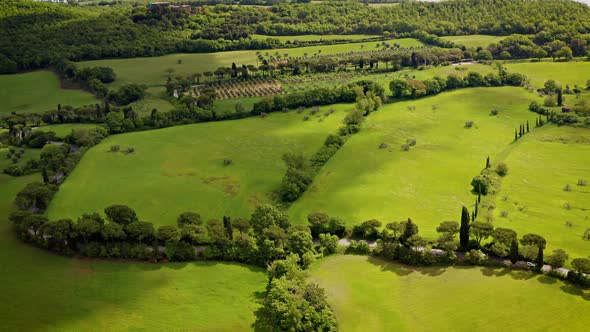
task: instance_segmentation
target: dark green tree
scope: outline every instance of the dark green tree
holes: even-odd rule
[[[469,244],[469,235],[470,223],[469,212],[467,208],[468,207],[463,206],[462,209],[461,217],[460,232],[460,247],[464,250],[468,250]]]
[[[516,239],[513,239],[511,243],[509,257],[511,262],[514,264],[518,261],[519,257],[519,252],[518,243]]]

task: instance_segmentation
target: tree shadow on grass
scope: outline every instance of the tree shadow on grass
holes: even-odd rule
[[[581,289],[581,288],[571,284],[565,284],[560,287],[560,289],[567,294],[579,296],[585,300],[590,302],[590,291]]]
[[[399,276],[406,276],[414,272],[415,270],[405,266],[398,263],[392,262],[382,259],[371,256],[367,258],[367,262],[377,266],[383,271],[392,272]]]
[[[538,281],[544,284],[553,284],[557,283],[557,279],[549,276],[543,275],[541,276],[538,277],[540,278],[537,278]]]

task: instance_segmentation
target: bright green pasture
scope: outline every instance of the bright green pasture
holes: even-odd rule
[[[49,125],[41,127],[35,130],[44,131],[51,131],[55,132],[58,138],[64,138],[71,133],[73,129],[89,129],[101,126],[96,124],[90,124],[76,123],[74,124],[63,124]]]
[[[590,317],[587,313],[590,302],[590,293],[553,278],[537,275],[530,272],[476,267],[428,267],[422,268],[410,267],[365,256],[333,256],[314,266],[311,272],[311,278],[326,290],[329,302],[337,317],[339,330],[343,332],[354,331],[584,331],[590,323]]]
[[[540,234],[547,239],[549,250],[561,248],[567,251],[571,257],[587,257],[590,253],[590,241],[581,239],[584,231],[590,228],[590,186],[577,186],[578,179],[583,179],[590,183],[590,130],[570,127],[543,127],[526,135],[511,148],[510,152],[504,160],[510,170],[503,181],[501,191],[496,195],[495,226],[512,228],[522,235],[529,232]],[[507,211],[507,218],[501,217],[501,211]],[[569,184],[572,191],[563,190]],[[567,202],[571,209],[564,208]],[[568,220],[573,226],[566,226]]]
[[[158,57],[153,57],[88,61],[79,63],[82,67],[91,66],[105,66],[112,67],[117,75],[117,80],[113,83],[115,86],[130,83],[153,85],[164,85],[168,76],[167,69],[173,69],[172,75],[186,75],[208,71],[212,72],[221,67],[230,67],[234,62],[239,65],[245,64],[260,65],[255,51],[227,51],[229,52],[182,54],[175,54]],[[277,52],[282,56],[286,54],[291,57],[302,57],[307,53],[309,57],[315,54],[323,55],[327,54],[346,53],[356,51],[370,51],[382,48],[376,46],[378,42],[366,42],[362,43],[351,43],[266,50],[259,51],[263,54],[273,55]],[[390,44],[397,43],[404,47],[418,47],[423,45],[419,40],[409,38],[387,40]]]
[[[0,262],[2,269],[0,276],[0,330],[5,331],[214,331],[249,331],[255,319],[254,312],[258,307],[258,297],[264,290],[266,279],[264,270],[237,264],[208,262],[161,264],[91,261],[61,257],[35,248],[16,240],[6,216],[12,211],[12,201],[17,192],[29,182],[41,180],[39,175],[17,178],[12,178],[0,173]]]
[[[463,45],[469,48],[474,48],[481,47],[485,48],[493,43],[497,43],[507,37],[504,36],[480,35],[462,35],[458,36],[450,36],[440,37],[443,39],[448,40],[460,45]]]
[[[305,115],[293,112],[272,114],[265,118],[253,118],[231,121],[213,122],[135,133],[112,136],[88,151],[74,171],[60,188],[53,201],[48,212],[49,218],[76,217],[86,212],[101,211],[110,204],[126,204],[137,210],[140,219],[152,222],[156,225],[175,224],[179,214],[186,211],[198,212],[206,219],[222,217],[228,215],[235,217],[248,217],[256,205],[270,200],[271,193],[278,188],[285,170],[281,157],[286,152],[303,152],[308,157],[319,148],[329,133],[335,132],[340,127],[345,110],[351,109],[350,105],[322,107],[320,114],[333,107],[337,111],[320,123],[315,115],[308,121],[303,121]],[[108,152],[111,145],[120,145],[122,151],[129,147],[135,147],[135,153],[129,154]],[[233,163],[224,167],[223,159],[231,159]]]
[[[552,79],[564,85],[569,85],[573,88],[574,85],[578,85],[581,87],[585,87],[588,80],[590,80],[590,62],[534,62],[508,63],[505,65],[508,71],[521,73],[527,75],[532,85],[537,88],[542,88],[544,83],[548,80]]]
[[[96,98],[89,93],[81,90],[69,89],[61,89],[58,77],[53,73],[49,71],[37,71],[29,73],[8,75],[0,75],[0,114],[6,114],[14,112],[42,112],[56,108],[58,104],[64,105],[79,106],[87,104],[93,104],[97,102]]]
[[[281,40],[279,41],[284,42],[291,41],[289,42],[300,41],[318,41],[322,40],[326,41],[335,40],[357,40],[381,37],[378,35],[358,34],[348,35],[316,35],[312,34],[306,35],[280,36],[273,36],[253,34],[252,39],[265,40],[269,38]]]
[[[535,115],[527,110],[528,104],[537,97],[522,88],[512,87],[463,89],[417,100],[393,103],[384,107],[367,118],[360,133],[351,138],[322,169],[307,192],[291,206],[290,213],[293,223],[306,223],[306,216],[313,211],[325,212],[332,216],[341,217],[349,226],[371,219],[378,219],[384,223],[403,220],[409,217],[420,227],[420,233],[428,237],[435,237],[435,227],[442,221],[459,219],[462,205],[472,206],[476,197],[470,193],[470,180],[482,170],[488,154],[492,159],[513,141],[514,128],[528,119],[534,123]],[[406,143],[406,139],[416,139],[418,143],[407,152],[401,151],[401,145]],[[463,125],[469,120],[475,123],[473,128],[467,129]],[[498,116],[491,116],[489,111],[495,108],[501,111]],[[389,148],[379,149],[381,143],[387,144]],[[416,110],[408,110],[408,106],[414,106]]]
[[[243,98],[221,99],[215,100],[213,105],[214,109],[217,114],[226,114],[235,112],[235,107],[236,103],[240,102],[244,108],[245,111],[251,111],[254,104],[265,98],[263,97],[245,97]]]

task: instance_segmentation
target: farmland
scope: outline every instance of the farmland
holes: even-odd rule
[[[487,155],[492,159],[513,141],[514,128],[528,120],[534,121],[535,116],[526,109],[528,105],[536,96],[518,87],[464,89],[418,100],[393,103],[367,118],[363,131],[350,140],[322,169],[311,187],[290,209],[290,215],[295,222],[304,223],[309,213],[319,211],[343,218],[349,226],[370,219],[377,219],[385,223],[410,218],[417,224],[424,236],[434,237],[436,225],[445,220],[458,220],[462,205],[472,206],[475,198],[470,192],[470,180],[483,168]],[[417,143],[414,149],[403,151],[399,148],[407,139],[416,139]],[[474,128],[463,128],[465,121],[474,121]],[[494,108],[499,110],[499,116],[491,116],[490,112]],[[389,145],[387,149],[378,149],[381,142]],[[413,106],[416,110],[408,110],[408,106]]]
[[[73,129],[90,129],[98,126],[95,124],[60,124],[58,125],[50,125],[41,127],[36,130],[45,131],[51,131],[55,132],[57,137],[63,140],[67,135],[71,133]]]
[[[81,67],[106,66],[113,68],[118,77],[114,84],[115,86],[128,83],[134,83],[152,85],[163,85],[168,77],[167,69],[172,70],[172,75],[180,75],[184,76],[196,73],[201,73],[214,70],[219,67],[229,67],[234,62],[239,65],[246,64],[259,66],[257,51],[231,51],[227,52],[188,54],[176,54],[159,57],[123,59],[102,60],[81,62]],[[266,50],[258,51],[263,54],[278,54],[282,56],[286,54],[290,57],[303,57],[307,54],[308,56],[355,52],[362,52],[380,49],[376,42],[350,43]],[[391,44],[398,44],[402,47],[419,47],[423,44],[413,38],[387,40]]]
[[[273,191],[278,188],[284,171],[281,156],[287,152],[302,152],[308,156],[317,150],[327,135],[336,131],[349,104],[321,108],[319,115],[331,107],[337,111],[320,122],[318,116],[312,116],[308,122],[302,120],[309,110],[305,114],[289,113],[272,114],[266,118],[251,118],[242,120],[205,123],[144,132],[113,136],[89,150],[73,173],[61,187],[48,212],[51,218],[69,217],[74,218],[86,212],[102,211],[106,206],[117,203],[126,204],[137,210],[140,217],[157,225],[174,224],[179,214],[186,211],[199,212],[205,219],[220,218],[225,215],[248,217],[256,204],[269,201]],[[125,149],[130,146],[135,148],[136,152],[128,155],[108,152],[111,145],[118,145]],[[233,164],[224,166],[223,159],[231,159]],[[119,186],[125,182],[124,189]]]
[[[29,73],[10,75],[0,75],[0,114],[8,114],[14,112],[42,112],[56,108],[58,104],[64,105],[79,106],[96,103],[98,101],[89,93],[84,91],[72,89],[64,89],[60,87],[60,83],[58,77],[53,73],[49,71],[38,71]]]
[[[509,70],[527,75],[532,85],[537,88],[542,88],[545,81],[552,79],[561,84],[565,85],[569,85],[573,88],[574,85],[585,87],[590,76],[590,67],[587,62],[548,62],[535,63],[533,62],[509,63],[505,66]]]
[[[325,288],[338,320],[340,331],[425,331],[442,330],[465,331],[496,331],[500,322],[503,329],[512,331],[583,330],[590,322],[590,318],[585,314],[590,294],[554,279],[522,271],[511,272],[503,269],[454,267],[449,268],[431,267],[414,268],[365,256],[336,256],[325,260],[311,270],[311,279]]]

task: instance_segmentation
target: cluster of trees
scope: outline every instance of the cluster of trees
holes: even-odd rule
[[[492,44],[487,47],[487,51],[495,58],[500,59],[525,58],[536,58],[540,59],[549,56],[555,59],[571,60],[575,56],[583,56],[587,54],[588,49],[586,45],[590,42],[588,35],[579,35],[570,39],[569,44],[559,39],[546,39],[545,34],[541,34],[530,38],[523,35],[516,34],[508,37],[496,44]],[[488,56],[485,50],[480,50],[475,58],[487,60]]]
[[[338,131],[337,135],[329,134],[321,148],[308,160],[301,154],[288,153],[283,156],[283,160],[288,169],[283,177],[278,193],[282,202],[288,203],[296,201],[306,190],[321,167],[343,146],[350,136],[359,132],[365,116],[381,107],[384,95],[384,89],[379,85],[370,81],[360,81],[348,85],[354,89],[357,102],[354,109],[347,113],[343,120],[344,124]],[[328,116],[331,114],[329,110],[324,116]]]
[[[587,34],[590,30],[590,10],[582,4],[562,0],[536,1],[518,0],[498,0],[489,1],[467,0],[447,1],[439,3],[409,2],[397,6],[376,8],[350,1],[331,1],[318,4],[294,3],[277,3],[271,9],[247,6],[230,6],[223,4],[194,8],[194,15],[168,8],[153,10],[140,6],[131,7],[124,4],[116,4],[98,11],[92,6],[69,7],[46,3],[36,3],[23,0],[5,0],[0,11],[0,30],[5,32],[0,37],[0,73],[8,73],[56,64],[64,58],[74,61],[105,58],[152,56],[181,52],[209,52],[240,49],[264,49],[294,46],[290,44],[282,44],[271,38],[267,40],[250,38],[253,33],[269,35],[338,34],[378,34],[387,37],[415,36],[426,42],[445,47],[451,45],[432,36],[475,34],[507,35],[512,34],[534,35],[533,41],[544,50],[551,48],[549,55],[559,57],[583,54],[588,50]],[[503,45],[492,52],[501,57],[503,53],[515,58],[528,51],[513,49],[508,45]],[[539,56],[540,49],[533,46],[529,56]],[[549,44],[555,40],[562,43]]]
[[[509,73],[500,67],[499,74],[489,73],[484,76],[477,72],[470,72],[463,78],[453,73],[445,78],[437,76],[431,79],[424,80],[408,79],[410,80],[400,79],[395,79],[391,81],[389,85],[393,98],[419,98],[425,96],[437,94],[443,91],[466,87],[479,87],[502,86],[506,85],[515,86],[521,86],[526,80],[526,76],[518,73]]]

